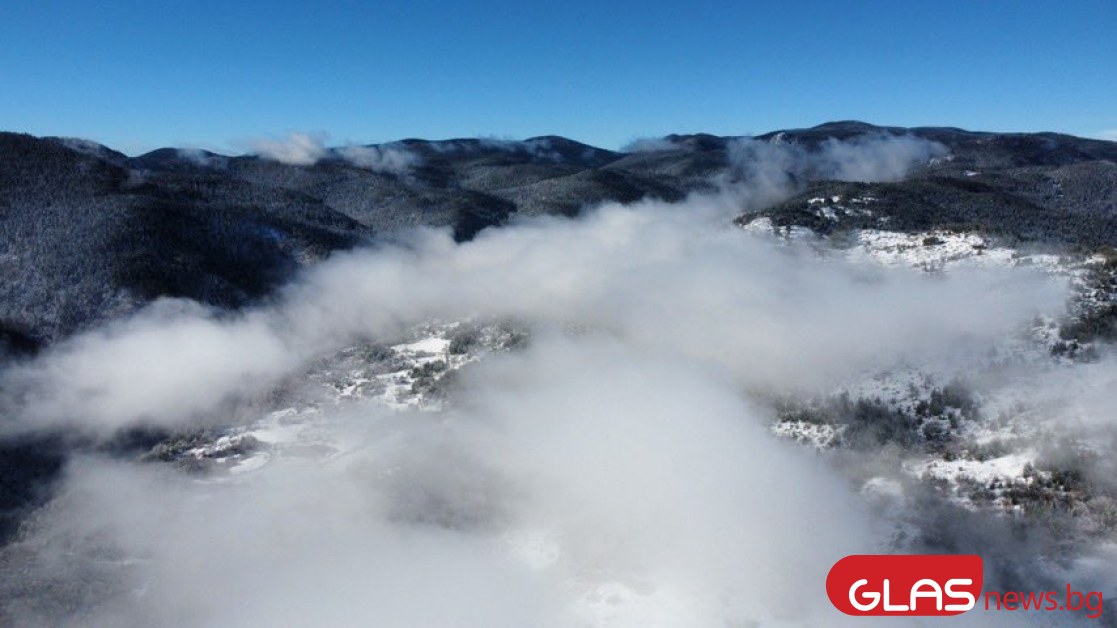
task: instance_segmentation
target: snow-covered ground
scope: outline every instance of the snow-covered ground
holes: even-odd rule
[[[1059,321],[1045,319],[992,347],[972,347],[975,358],[961,361],[971,370],[956,373],[946,365],[901,365],[884,372],[859,374],[829,393],[831,399],[866,401],[917,428],[914,444],[887,448],[889,459],[875,451],[857,451],[873,471],[854,475],[860,496],[879,511],[882,529],[898,552],[919,532],[904,516],[909,487],[924,483],[957,507],[1016,517],[1027,507],[1018,496],[1028,494],[1068,500],[1077,498],[1046,463],[1039,443],[1050,423],[1043,414],[1053,406],[1066,407],[1063,399],[1039,398],[1028,386],[1028,376],[990,379],[985,371],[996,372],[1004,364],[1051,369],[1052,374],[1068,377],[1067,396],[1084,395],[1091,390],[1073,388],[1079,364],[1052,355],[1051,348],[1058,339]],[[202,482],[235,482],[282,459],[311,457],[320,464],[343,464],[356,445],[325,418],[351,412],[373,420],[390,416],[406,419],[448,409],[443,387],[456,372],[489,353],[516,344],[515,331],[463,321],[421,324],[388,344],[358,345],[324,357],[299,378],[305,390],[271,408],[255,420],[196,438],[174,452],[177,463],[207,469]],[[821,254],[843,257],[860,263],[910,267],[931,272],[951,272],[964,265],[1031,267],[1074,285],[1085,295],[1090,268],[1104,261],[1016,251],[977,234],[940,231],[910,234],[883,230],[859,230],[839,248],[827,248],[825,240],[804,227],[776,229],[767,217],[746,224],[744,231],[808,243]],[[717,604],[706,593],[661,580],[654,585],[616,573],[598,573],[565,583],[576,603],[573,613],[589,626],[671,624],[670,618],[692,618]],[[821,411],[815,419],[808,413],[776,418],[770,430],[776,436],[829,456],[850,447],[851,424]],[[509,559],[542,574],[555,573],[567,558],[564,540],[546,527],[504,530],[498,537]],[[868,212],[873,199],[854,199],[842,206]],[[821,212],[835,199],[813,199]],[[1104,293],[1087,295],[1101,302],[1113,295]],[[965,388],[971,382],[982,382],[979,390]],[[927,437],[931,432],[944,434],[938,441]],[[968,396],[953,391],[954,385],[966,389]]]
[[[1053,273],[1072,274],[1081,270],[1083,265],[1098,262],[1097,257],[1083,260],[1046,253],[1026,253],[1010,247],[998,246],[988,237],[977,233],[936,230],[912,233],[879,229],[850,229],[849,234],[850,241],[835,242],[835,249],[855,261],[869,261],[888,266],[905,266],[927,270],[944,270],[963,264],[992,267],[1032,267]],[[770,217],[762,216],[750,221],[743,226],[744,231],[756,234],[767,234],[798,240],[826,240],[808,228],[800,226],[776,227]],[[819,204],[815,211],[818,216],[837,221],[842,217],[852,215],[872,215],[871,210],[860,208],[857,204],[870,204],[874,199],[868,197],[864,199],[852,199],[853,209],[837,205],[822,205],[823,198],[809,199],[812,205]]]
[[[948,438],[914,447],[894,471],[912,481],[932,483],[949,500],[970,510],[988,508],[1003,514],[1019,514],[1024,507],[1021,495],[1071,502],[1082,497],[1059,480],[1062,469],[1052,467],[1041,444],[1057,441],[1079,451],[1097,450],[1090,432],[1073,426],[1098,420],[1087,417],[1097,409],[1083,409],[1078,400],[1104,394],[1104,384],[1085,377],[1081,358],[1097,347],[1060,338],[1061,321],[1047,317],[992,347],[974,347],[967,371],[951,373],[929,363],[872,374],[832,392],[832,398],[869,401],[920,428],[928,421],[938,421]],[[745,232],[808,244],[822,255],[837,255],[862,264],[912,268],[930,272],[951,272],[963,267],[1033,269],[1070,285],[1075,295],[1070,314],[1079,316],[1117,303],[1117,280],[1097,271],[1107,264],[1104,257],[1017,250],[979,233],[939,230],[911,233],[878,229],[849,229],[832,240],[803,227],[775,227],[770,217],[760,216],[744,225]],[[794,413],[773,423],[773,434],[819,450],[843,446],[847,425],[831,416],[825,422],[805,421]],[[927,417],[928,400],[953,378],[963,382],[981,382],[980,392],[973,395],[974,408],[967,413],[947,406],[938,416]],[[819,217],[837,221],[859,212],[864,216],[874,199],[817,198],[807,201]],[[863,481],[862,493],[871,499],[902,500],[903,486],[895,479],[876,476]],[[1066,382],[1036,391],[1034,377]],[[1014,367],[1025,375],[992,377],[991,373],[1011,372]],[[1083,518],[1083,528],[1090,528],[1089,518]]]
[[[230,426],[216,433],[190,437],[189,444],[163,455],[189,467],[204,467],[207,471],[226,470],[233,475],[259,470],[275,457],[312,455],[323,458],[344,454],[346,448],[336,432],[323,424],[324,410],[343,410],[349,407],[378,408],[384,412],[434,412],[444,409],[444,402],[438,393],[440,382],[448,375],[483,356],[486,352],[503,348],[515,339],[515,333],[494,324],[468,331],[476,337],[469,345],[456,351],[452,350],[452,337],[462,329],[462,322],[424,324],[411,330],[406,341],[386,346],[368,345],[350,347],[322,359],[302,378],[311,384],[300,392],[297,403],[268,412],[264,416],[245,425]]]
[[[987,387],[974,397],[977,410],[942,404],[944,392],[955,380],[968,382],[996,364],[1052,364],[1051,348],[1058,340],[1058,321],[1046,319],[995,347],[973,347],[976,359],[967,361],[973,371],[957,373],[933,365],[899,366],[882,373],[867,373],[831,392],[833,398],[868,401],[910,422],[922,440],[929,434],[945,434],[945,446],[917,447],[896,471],[915,480],[937,481],[959,503],[974,509],[982,505],[971,498],[975,487],[994,495],[997,506],[1004,487],[1028,485],[1044,474],[1038,448],[1025,446],[1042,431],[1032,414],[1039,401],[1029,398],[1025,382]],[[446,409],[440,389],[443,379],[490,351],[511,345],[509,330],[483,326],[472,332],[477,340],[455,347],[453,338],[464,330],[463,322],[435,322],[418,326],[394,344],[355,346],[322,358],[305,376],[313,390],[296,403],[270,411],[252,422],[198,438],[175,452],[179,460],[235,474],[256,471],[277,457],[313,455],[329,457],[344,454],[346,445],[321,425],[324,410],[360,404],[387,412],[426,412]],[[932,272],[948,272],[965,265],[1033,268],[1075,285],[1086,298],[1103,301],[1117,297],[1117,286],[1107,293],[1088,290],[1088,271],[1105,260],[1023,252],[999,245],[980,234],[947,232],[906,233],[875,229],[855,230],[840,248],[826,247],[826,240],[805,227],[775,228],[770,218],[760,217],[743,226],[746,232],[811,243],[824,255],[839,255],[858,263],[905,266]],[[844,446],[849,426],[832,417],[822,422],[791,415],[773,423],[772,433],[819,451]],[[809,201],[827,216],[869,211],[874,198],[819,198]],[[554,545],[530,535],[508,541],[527,562],[553,560]],[[876,484],[886,480],[870,477],[863,491],[878,493]],[[990,443],[1009,444],[1012,450],[989,453]]]
[[[824,449],[836,444],[844,430],[845,426],[837,425],[813,423],[801,420],[788,420],[775,423],[772,428],[773,433],[780,437],[787,438],[818,449]]]

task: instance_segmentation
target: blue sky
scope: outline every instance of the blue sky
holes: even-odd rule
[[[332,143],[369,143],[412,137],[439,138],[481,135],[507,137],[559,134],[612,149],[636,137],[681,132],[748,134],[845,118],[900,125],[947,125],[986,130],[1052,130],[1091,136],[1117,131],[1117,2],[988,1],[954,2],[655,2],[364,2],[268,0],[167,2],[9,1],[0,14],[0,129],[34,133],[87,137],[132,154],[164,145],[204,147],[238,153],[253,138],[297,131],[327,133]]]

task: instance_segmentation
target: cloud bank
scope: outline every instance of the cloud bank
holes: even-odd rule
[[[417,231],[401,243],[342,255],[318,266],[286,290],[279,305],[234,316],[217,316],[197,306],[169,301],[131,319],[60,345],[35,363],[12,370],[6,377],[25,399],[20,414],[30,423],[74,422],[113,429],[144,421],[167,425],[185,422],[249,391],[258,392],[311,359],[361,339],[389,336],[423,320],[508,317],[545,324],[577,324],[608,330],[649,351],[716,362],[750,387],[789,388],[832,385],[845,377],[905,360],[945,359],[957,343],[994,336],[1040,312],[1060,308],[1063,292],[1048,280],[1026,274],[974,270],[935,280],[904,269],[887,270],[814,257],[809,251],[790,250],[731,228],[721,199],[705,199],[678,206],[655,202],[629,206],[607,206],[580,220],[540,219],[485,232],[471,242],[456,244],[445,231]]]
[[[297,132],[292,132],[286,138],[278,139],[258,139],[250,142],[253,151],[262,157],[288,165],[304,166],[313,165],[326,154],[325,141],[325,134],[313,134]]]
[[[731,141],[727,149],[730,166],[729,176],[732,183],[739,186],[741,181],[745,182],[744,188],[762,204],[774,202],[806,182],[820,180],[858,181],[865,182],[898,181],[914,168],[934,158],[947,156],[949,150],[941,144],[913,136],[860,136],[845,142],[830,138],[821,142],[814,149],[800,144],[743,138]]]
[[[353,145],[336,149],[336,153],[341,156],[344,160],[357,167],[373,171],[401,175],[409,174],[415,168],[421,165],[422,159],[418,154],[402,146],[394,145],[368,146],[359,146]]]
[[[188,161],[199,167],[224,169],[227,165],[228,157],[199,148],[179,148],[176,153],[180,158]]]
[[[397,175],[407,174],[422,163],[421,156],[402,145],[391,144],[366,146],[350,145],[333,149],[326,147],[327,135],[294,132],[282,139],[259,139],[251,141],[250,145],[254,153],[264,158],[288,165],[301,166],[311,166],[328,157],[336,157],[356,167],[378,172]]]
[[[845,261],[731,227],[742,201],[789,192],[799,176],[889,177],[929,155],[925,146],[868,142],[810,152],[749,141],[732,149],[743,187],[736,194],[598,208],[578,219],[538,218],[483,232],[470,242],[456,243],[446,231],[420,230],[373,249],[342,254],[312,268],[268,305],[232,316],[173,299],[52,348],[39,358],[2,373],[7,432],[60,429],[103,437],[144,424],[184,430],[243,419],[278,389],[298,389],[307,364],[360,341],[396,339],[408,328],[431,320],[513,319],[533,332],[529,346],[465,367],[451,409],[437,413],[392,413],[372,403],[314,404],[316,440],[241,476],[190,476],[172,467],[93,454],[70,462],[60,493],[0,556],[0,620],[15,625],[150,626],[336,625],[419,626],[851,626],[820,594],[826,571],[840,555],[882,550],[870,513],[846,481],[813,455],[769,435],[771,396],[824,392],[878,370],[905,364],[947,364],[1018,329],[1036,314],[1061,312],[1066,288],[1026,271],[963,269],[942,277]],[[300,140],[274,153],[296,159],[321,158],[314,140]]]
[[[679,150],[684,148],[665,137],[647,137],[645,138],[637,138],[622,147],[622,152],[633,153],[649,153]]]

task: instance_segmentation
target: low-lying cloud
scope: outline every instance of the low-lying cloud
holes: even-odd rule
[[[112,626],[175,625],[240,626],[248,624],[416,626],[716,625],[782,616],[827,618],[824,599],[798,600],[793,594],[800,578],[823,578],[829,565],[843,554],[873,547],[848,488],[787,445],[770,441],[756,413],[727,380],[677,361],[650,358],[607,336],[543,337],[523,354],[495,358],[467,376],[468,401],[450,416],[390,415],[374,407],[356,407],[320,424],[349,445],[334,457],[282,458],[230,485],[196,482],[158,467],[90,460],[74,463],[66,489],[46,515],[34,538],[45,539],[25,573],[32,589],[68,561],[54,594],[63,610],[36,608],[34,618],[58,625]],[[110,590],[95,610],[70,618],[64,608],[82,593],[70,574],[80,574]]]
[[[197,166],[205,168],[210,168],[223,169],[227,167],[228,157],[199,148],[180,148],[176,151],[179,158],[183,159],[192,163]]]
[[[750,207],[759,208],[778,202],[811,181],[828,180],[871,182],[898,181],[915,168],[935,158],[945,157],[949,151],[942,144],[914,136],[870,135],[843,141],[830,138],[813,147],[801,144],[782,141],[741,138],[730,141],[727,147],[729,166],[727,187],[747,197]]]
[[[869,135],[843,141],[832,138],[824,140],[814,147],[783,141],[766,141],[749,138],[742,138],[731,141],[728,146],[729,163],[741,174],[767,182],[789,179],[855,181],[868,182],[900,180],[915,167],[933,158],[946,156],[949,150],[941,144],[911,135]]]
[[[297,132],[292,132],[285,138],[259,139],[253,140],[250,144],[254,152],[262,157],[288,165],[306,166],[314,164],[326,154],[325,141],[325,134],[313,134]]]
[[[293,132],[285,138],[279,139],[274,138],[253,140],[250,144],[253,152],[264,158],[288,165],[303,166],[313,165],[326,158],[335,157],[347,162],[356,167],[377,172],[398,175],[407,174],[422,163],[421,156],[402,145],[392,144],[363,146],[351,145],[331,149],[326,146],[327,136],[323,134],[316,134]]]
[[[415,168],[421,165],[422,159],[418,154],[405,147],[390,144],[377,146],[347,146],[336,149],[336,153],[342,158],[354,166],[372,171],[400,175],[408,174]]]
[[[672,151],[682,149],[682,146],[672,141],[666,137],[646,137],[635,139],[625,145],[621,148],[622,152],[633,153],[648,153]]]
[[[357,342],[396,339],[409,327],[433,320],[512,319],[532,331],[528,347],[465,366],[450,409],[433,413],[392,413],[374,403],[315,404],[314,442],[276,454],[259,470],[237,476],[197,478],[165,465],[91,455],[71,462],[59,495],[28,524],[20,540],[0,551],[0,619],[18,625],[146,626],[337,625],[422,626],[657,626],[846,625],[821,594],[827,568],[844,554],[885,550],[852,486],[817,457],[769,435],[771,396],[823,393],[881,370],[908,364],[948,364],[1014,333],[1037,314],[1062,312],[1066,287],[1026,270],[963,269],[939,276],[848,261],[733,228],[741,200],[788,192],[798,177],[891,177],[937,152],[923,143],[897,140],[823,145],[819,152],[743,140],[731,150],[745,191],[672,203],[607,204],[577,219],[539,217],[484,232],[461,244],[444,231],[420,230],[376,248],[340,254],[310,269],[269,304],[233,315],[174,300],[61,344],[2,374],[8,432],[60,429],[108,437],[125,428],[154,425],[181,430],[236,420],[276,388],[305,386],[296,379],[312,362]],[[270,151],[279,159],[320,159],[323,144],[305,137]]]
[[[1061,308],[1063,291],[1049,280],[1023,272],[961,271],[944,278],[929,278],[917,272],[819,259],[806,250],[788,249],[732,228],[719,200],[695,200],[683,206],[652,202],[631,206],[606,206],[580,220],[540,219],[485,232],[471,242],[456,244],[445,231],[417,231],[406,242],[337,256],[316,267],[285,291],[279,305],[232,316],[216,316],[199,307],[157,306],[136,317],[58,346],[37,362],[8,373],[9,380],[23,382],[26,420],[47,423],[78,420],[82,425],[117,428],[141,421],[170,425],[186,421],[248,391],[258,391],[313,358],[361,339],[390,336],[424,320],[509,317],[542,323],[586,325],[607,330],[648,351],[712,361],[750,387],[788,389],[833,385],[846,376],[908,360],[945,359],[957,343],[996,336],[1040,312]]]

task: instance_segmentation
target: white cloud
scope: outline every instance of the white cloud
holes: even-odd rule
[[[227,157],[201,148],[181,148],[176,150],[179,157],[191,162],[200,167],[213,168],[225,168],[227,164]]]
[[[248,142],[254,152],[262,157],[288,165],[303,166],[314,165],[324,158],[334,155],[357,167],[373,171],[399,175],[405,175],[421,164],[422,160],[418,154],[402,145],[392,144],[361,146],[352,144],[331,150],[326,146],[327,136],[321,133],[307,133],[293,132],[283,139],[259,139]]]
[[[353,145],[336,149],[337,153],[344,159],[355,166],[373,171],[399,175],[405,175],[421,164],[422,160],[418,154],[404,146],[388,144],[377,146],[359,146]]]
[[[8,375],[33,382],[25,413],[41,421],[84,420],[118,426],[142,420],[173,424],[265,386],[307,360],[363,337],[382,337],[429,318],[512,317],[543,323],[575,323],[610,329],[649,351],[688,356],[717,363],[751,386],[821,385],[858,369],[877,368],[899,358],[949,352],[954,341],[1000,333],[1042,309],[1061,308],[1061,291],[1029,275],[962,271],[935,281],[911,271],[878,269],[832,260],[820,261],[807,251],[793,252],[731,228],[721,199],[694,200],[682,207],[653,201],[628,207],[608,205],[578,221],[545,218],[486,232],[470,242],[456,245],[445,231],[418,231],[404,244],[338,255],[316,267],[285,291],[279,306],[217,319],[204,310],[158,307],[109,329],[84,335],[55,348],[42,359]]]
[[[647,138],[638,138],[633,140],[621,148],[621,152],[634,153],[643,153],[658,152],[678,150],[683,148],[665,137],[649,137]]]
[[[320,429],[337,431],[356,446],[335,459],[281,458],[232,484],[197,482],[156,467],[88,460],[74,465],[66,490],[37,531],[47,541],[23,576],[35,587],[59,559],[69,564],[59,580],[71,583],[78,575],[111,593],[79,616],[81,625],[365,625],[392,626],[595,625],[606,612],[622,625],[702,625],[783,616],[839,621],[822,596],[796,596],[800,579],[820,580],[838,556],[870,548],[864,519],[840,479],[820,474],[814,463],[766,435],[756,410],[740,398],[729,379],[711,377],[689,364],[651,357],[606,337],[548,336],[521,355],[494,359],[469,376],[470,403],[446,421],[417,416],[389,417],[369,406],[322,423]],[[39,606],[44,623],[68,625]],[[105,562],[100,555],[143,558]],[[619,593],[635,600],[607,599]]]
[[[292,132],[286,138],[278,139],[258,139],[250,142],[253,151],[261,156],[284,164],[301,166],[312,165],[325,155],[325,134],[316,134]]]
[[[784,141],[768,142],[747,138],[736,139],[729,146],[730,163],[744,174],[757,178],[767,186],[785,187],[789,179],[812,180],[830,179],[848,181],[898,181],[914,167],[927,162],[932,158],[945,156],[949,150],[941,144],[913,136],[880,135],[860,137],[845,142],[830,138],[822,142],[814,149]]]
[[[20,566],[0,581],[10,611],[31,624],[113,626],[148,625],[611,626],[814,625],[853,623],[829,607],[821,592],[827,568],[842,554],[882,550],[848,484],[818,460],[770,437],[764,401],[772,395],[825,391],[893,365],[950,363],[969,354],[957,351],[1010,335],[1036,313],[1062,310],[1065,290],[1029,272],[965,269],[940,277],[824,257],[731,227],[741,197],[761,199],[791,188],[788,171],[888,178],[927,155],[927,148],[906,144],[829,146],[809,156],[744,142],[736,154],[747,191],[671,204],[606,205],[577,219],[543,218],[518,222],[458,244],[444,231],[419,230],[395,244],[337,255],[306,272],[269,306],[229,316],[177,301],[160,302],[132,319],[78,337],[5,374],[6,412],[18,430],[54,427],[105,434],[142,423],[187,428],[209,421],[230,421],[275,386],[298,387],[296,377],[313,360],[366,338],[392,339],[406,327],[433,319],[514,318],[535,332],[527,349],[485,360],[464,370],[456,409],[435,415],[389,414],[373,405],[321,406],[318,431],[331,446],[276,458],[256,473],[221,482],[199,480],[162,465],[125,463],[93,457],[72,464],[59,496],[0,559]],[[314,155],[322,143],[302,139],[277,154]]]

